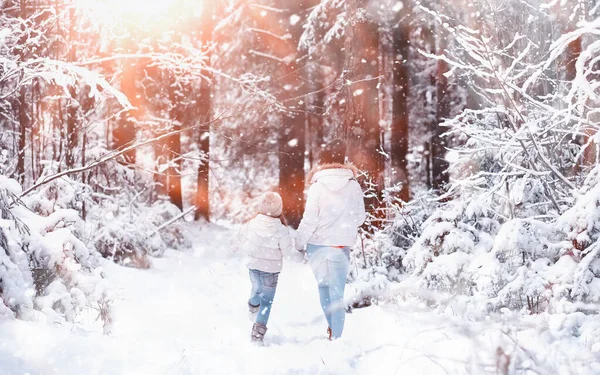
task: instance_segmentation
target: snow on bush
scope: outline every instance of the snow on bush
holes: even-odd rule
[[[458,195],[452,200],[439,206],[423,224],[413,245],[408,248],[402,260],[402,270],[406,272],[405,278],[400,278],[409,293],[429,299],[433,295],[426,292],[433,290],[441,293],[433,296],[433,302],[444,304],[449,301],[444,296],[466,296],[473,305],[473,310],[490,311],[499,311],[503,308],[531,313],[576,311],[581,306],[600,303],[600,261],[598,251],[600,235],[600,183],[598,167],[592,171],[575,197],[573,206],[555,218],[543,220],[530,217],[531,210],[505,206],[498,200],[486,199],[486,195]],[[508,218],[501,214],[509,210],[522,217]],[[535,201],[525,193],[524,200]],[[401,219],[397,219],[396,228]]]
[[[404,277],[396,275],[389,279],[400,280],[405,288],[403,293],[418,296],[443,306],[450,302],[446,297],[468,297],[472,311],[492,312],[505,308],[532,313],[549,312],[570,312],[596,305],[600,302],[600,260],[598,248],[600,244],[600,184],[598,168],[594,168],[576,196],[573,206],[552,220],[538,220],[521,211],[513,211],[526,217],[508,219],[499,215],[502,206],[498,201],[486,200],[481,196],[471,200],[460,196],[439,206],[418,230],[418,237],[403,257],[401,271],[405,272]],[[397,218],[394,229],[406,224],[404,218]],[[388,233],[387,249],[393,249]],[[452,302],[467,301],[463,298],[457,298]],[[429,291],[440,292],[433,295]],[[370,266],[372,272],[377,268]]]
[[[352,301],[353,305],[359,305],[379,299],[386,291],[392,282],[398,282],[404,279],[405,275],[403,271],[402,262],[406,254],[406,250],[416,241],[422,225],[434,210],[435,200],[433,195],[427,194],[422,197],[407,203],[393,205],[392,209],[386,212],[390,224],[382,229],[371,226],[368,231],[361,231],[360,238],[351,254],[353,266],[350,270],[349,278],[355,290],[352,294]]]
[[[580,190],[576,193],[573,206],[552,220],[543,220],[529,217],[506,219],[497,214],[501,212],[499,202],[487,201],[481,196],[476,199],[457,198],[440,204],[420,226],[407,226],[407,216],[397,216],[392,227],[382,230],[366,248],[377,254],[394,253],[401,256],[401,265],[386,269],[380,257],[377,262],[364,261],[359,251],[355,253],[354,287],[362,291],[361,297],[368,295],[388,298],[417,299],[461,315],[482,319],[492,313],[512,310],[523,314],[558,313],[570,315],[579,311],[596,313],[600,302],[600,260],[598,254],[600,234],[600,192],[599,169],[595,168]],[[402,225],[416,231],[414,242],[405,250],[395,245],[389,231],[399,232]],[[389,281],[400,281],[395,286]],[[377,251],[371,250],[380,245]]]
[[[111,259],[120,264],[142,268],[148,268],[150,264],[147,255],[157,257],[162,255],[167,248],[178,249],[189,248],[191,244],[190,236],[185,227],[177,223],[171,224],[159,231],[159,226],[182,214],[178,208],[167,201],[160,201],[152,206],[142,205],[132,205],[124,209],[121,205],[110,202],[105,202],[101,205],[94,207],[87,222],[95,227],[93,238],[94,245],[104,257]]]
[[[135,175],[133,170],[115,161],[109,161],[94,169],[87,178],[88,184],[66,177],[54,180],[42,186],[35,192],[23,199],[33,211],[45,217],[58,209],[71,209],[76,211],[85,219],[82,231],[85,244],[94,248],[104,257],[112,260],[119,264],[146,269],[151,265],[148,256],[161,256],[167,248],[178,249],[189,248],[191,244],[190,236],[185,226],[177,221],[161,229],[162,224],[181,215],[180,209],[161,198],[153,197],[147,186],[153,182]],[[91,154],[106,152],[101,146],[90,151]]]
[[[0,208],[1,214],[0,239],[0,289],[2,300],[0,304],[0,314],[28,320],[39,319],[39,310],[49,323],[76,322],[81,312],[87,309],[95,309],[103,320],[105,332],[109,332],[111,320],[110,303],[112,298],[99,265],[100,254],[82,242],[83,222],[76,211],[72,209],[55,207],[52,211],[45,211],[46,215],[40,215],[24,205],[18,198],[21,192],[21,187],[16,181],[0,175]],[[41,207],[50,208],[43,201],[37,208],[42,211]]]
[[[406,282],[415,293],[419,294],[421,290],[435,290],[455,294],[468,294],[472,286],[469,278],[470,268],[478,256],[488,253],[493,245],[492,235],[498,231],[499,224],[483,209],[478,201],[465,202],[461,201],[453,201],[443,205],[432,214],[422,225],[419,237],[407,251],[402,263],[409,276]]]
[[[567,211],[558,219],[556,224],[563,236],[563,244],[560,254],[562,258],[566,257],[573,265],[571,271],[567,274],[572,276],[568,283],[571,298],[590,303],[600,303],[600,255],[599,250],[600,242],[600,170],[597,166],[589,175],[584,184],[581,194],[572,208]]]

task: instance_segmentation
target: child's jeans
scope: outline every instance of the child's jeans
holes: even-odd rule
[[[338,248],[340,247],[320,246],[308,244],[307,249],[308,259],[318,284],[321,305],[328,323],[332,331],[332,338],[340,338],[344,327],[345,317],[345,308],[343,302],[345,286],[350,264],[349,247]]]
[[[268,321],[278,281],[279,273],[271,273],[258,270],[250,269],[249,273],[252,286],[251,296],[248,302],[254,306],[260,306],[255,322],[266,326]]]

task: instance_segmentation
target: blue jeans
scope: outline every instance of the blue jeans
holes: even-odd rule
[[[332,338],[337,338],[341,337],[345,321],[345,307],[343,302],[345,285],[348,274],[350,262],[349,247],[340,248],[308,244],[307,249],[308,259],[318,284],[321,305],[328,323],[332,331]]]
[[[270,313],[278,281],[279,273],[271,273],[258,270],[250,269],[249,273],[252,286],[251,295],[248,303],[254,306],[260,306],[256,319],[256,322],[266,326]]]

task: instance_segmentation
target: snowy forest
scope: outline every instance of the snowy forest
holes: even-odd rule
[[[598,0],[87,0],[0,0],[0,374],[600,374],[600,11]],[[346,332],[338,341],[323,340],[327,326],[320,310],[316,281],[306,260],[285,256],[264,345],[250,343],[246,303],[250,284],[240,254],[230,251],[239,228],[256,216],[264,192],[278,192],[283,200],[282,214],[293,238],[303,218],[313,171],[326,144],[341,138],[363,194],[367,217],[352,248],[344,298]]]

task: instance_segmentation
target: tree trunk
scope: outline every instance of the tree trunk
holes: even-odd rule
[[[366,17],[355,17],[347,29],[345,45],[346,55],[345,70],[350,72],[348,77],[347,98],[348,105],[344,127],[348,150],[349,159],[362,171],[366,173],[366,177],[361,179],[363,184],[369,191],[366,202],[368,210],[376,216],[383,216],[380,211],[383,182],[383,160],[380,152],[382,131],[379,122],[378,87],[378,25]],[[366,2],[362,0],[350,0],[346,4],[348,14],[357,14],[359,8],[366,8]]]
[[[302,218],[304,206],[305,175],[306,125],[307,118],[306,113],[307,106],[304,98],[300,99],[293,99],[284,103],[291,111],[282,117],[279,133],[279,190],[283,200],[283,211],[290,226],[297,228]],[[288,16],[285,12],[284,18],[276,25],[282,25],[271,31],[278,35],[291,35],[285,41],[281,47],[275,49],[280,56],[284,58],[295,55],[295,62],[283,64],[284,74],[282,99],[287,99],[299,96],[303,93],[305,80],[308,76],[306,67],[298,71],[299,61],[296,47],[303,31],[301,22],[291,23]],[[283,0],[277,0],[276,5],[283,9],[289,8],[289,14],[298,14],[304,10],[304,5],[300,3],[292,4]],[[278,43],[275,39],[272,43]]]
[[[195,220],[204,219],[208,221],[210,217],[209,179],[210,167],[210,123],[212,115],[211,104],[211,96],[212,74],[206,70],[204,73],[205,77],[201,81],[200,92],[198,100],[199,112],[201,121],[207,125],[200,127],[198,143],[200,151],[207,158],[201,162],[198,167],[197,178],[197,187],[195,201],[196,210],[195,213]],[[206,1],[204,5],[200,29],[201,39],[204,45],[211,41],[214,25],[215,6],[212,1]],[[207,64],[211,63],[211,56],[210,53],[207,59]]]
[[[27,112],[28,108],[26,99],[27,89],[25,85],[20,87],[18,103],[19,123],[19,137],[17,155],[17,167],[16,169],[17,179],[23,187],[26,181],[25,170],[25,163],[26,133],[27,129],[29,126],[29,117]]]
[[[36,130],[39,123],[38,118],[39,110],[38,110],[40,94],[39,96],[39,86],[36,82],[36,80],[32,80],[31,91],[31,116],[29,137],[30,149],[30,173],[33,182],[37,179],[35,169],[36,165],[35,160],[37,154],[35,140],[37,131]]]
[[[68,105],[67,112],[67,119],[66,123],[67,127],[65,137],[65,160],[67,169],[72,169],[75,165],[74,149],[77,144],[77,132],[76,128],[77,118],[77,111],[78,103],[74,85],[69,86],[69,99],[66,104]]]
[[[321,67],[319,62],[311,62],[308,71],[308,79],[309,91],[314,93],[307,98],[306,129],[306,138],[308,153],[308,160],[311,169],[316,164],[319,150],[324,143],[324,134],[323,111],[325,99],[325,94],[322,90],[323,86]]]
[[[65,158],[67,170],[73,168],[75,165],[74,149],[77,144],[78,136],[76,128],[77,122],[77,111],[79,104],[77,100],[76,83],[69,85],[68,89],[69,93],[69,99],[67,102],[68,107],[67,112],[67,119],[66,123],[67,127],[65,140],[66,140]],[[69,62],[75,62],[76,58],[76,45],[73,34],[74,24],[74,8],[70,8],[70,23],[69,36],[70,46],[68,58]]]
[[[588,5],[592,4],[582,0],[574,0],[563,4],[556,4],[554,11],[558,16],[563,15],[564,18],[559,17],[558,20],[563,22],[563,31],[566,33],[572,32],[578,28],[577,23],[585,20],[588,13]],[[588,127],[584,127],[584,134],[576,136],[575,142],[581,146],[586,147],[581,158],[575,166],[574,171],[579,172],[585,171],[586,167],[593,166],[596,162],[596,150],[597,146],[593,139],[590,143],[590,138],[593,138],[596,132]],[[582,38],[579,37],[569,43],[565,53],[565,59],[562,65],[564,69],[564,79],[568,84],[574,81],[577,73],[576,64],[582,52]],[[562,8],[570,8],[574,13],[568,13],[562,14]],[[588,79],[593,79],[593,77],[588,77]],[[567,86],[566,90],[570,89]]]
[[[16,176],[17,182],[18,180],[23,187],[25,182],[25,161],[26,155],[25,151],[26,143],[26,132],[29,125],[30,119],[27,112],[28,108],[26,98],[27,88],[24,84],[19,89],[18,102],[19,136],[17,154]],[[20,6],[19,13],[23,19],[27,19],[27,11],[25,2],[21,0],[19,6]],[[20,39],[19,44],[21,45],[25,45],[27,41],[24,34]],[[24,62],[25,58],[23,51],[19,51],[19,59]]]
[[[279,148],[279,190],[283,200],[283,211],[288,222],[292,227],[297,228],[302,217],[304,205],[304,174],[305,148],[305,129],[306,115],[303,104],[299,100],[292,104],[300,110],[290,116],[282,116],[283,122],[280,127]]]
[[[204,219],[208,221],[210,216],[209,181],[210,166],[209,162],[210,142],[210,135],[209,124],[211,117],[211,82],[202,80],[198,104],[201,121],[207,125],[201,127],[199,133],[199,149],[206,158],[206,160],[201,161],[198,167],[197,180],[197,189],[195,203],[196,207],[195,220]],[[209,75],[209,79],[212,79],[212,75]]]
[[[180,133],[176,133],[168,137],[166,142],[168,150],[167,154],[169,159],[169,166],[166,172],[167,174],[167,191],[170,201],[181,210],[183,210],[183,205],[181,181],[181,146]],[[181,122],[177,119],[180,117],[176,115],[172,117],[173,121],[172,131],[181,131]]]
[[[136,108],[121,113],[116,124],[113,125],[112,133],[113,149],[121,149],[133,143],[136,137],[136,129],[135,124],[139,111],[138,107],[140,104],[137,94],[136,83],[136,77],[137,65],[135,61],[125,61],[124,63],[121,80],[121,91],[128,99],[131,105]],[[134,164],[136,159],[135,150],[131,150],[123,155],[125,164]]]
[[[566,63],[566,75],[565,77],[567,81],[571,81],[575,79],[576,75],[576,62],[580,55],[582,51],[582,43],[581,36],[571,42],[568,46],[567,50]]]
[[[401,183],[401,188],[395,196],[404,202],[408,202],[409,198],[409,183],[408,178],[407,159],[409,142],[409,114],[407,101],[409,96],[408,58],[409,54],[409,32],[408,27],[402,23],[394,30],[393,47],[394,53],[393,76],[393,88],[394,92],[392,112],[391,145],[390,144],[391,171],[393,178],[392,183]]]
[[[444,74],[449,70],[446,62],[442,60],[438,60],[436,74],[436,122],[432,123],[433,129],[430,129],[431,138],[430,145],[431,189],[438,191],[442,191],[449,180],[448,171],[448,163],[446,160],[446,139],[440,136],[446,131],[440,124],[450,116],[450,96],[448,90],[448,82],[447,78]],[[445,53],[445,34],[438,34],[436,44],[436,53],[439,55]]]

